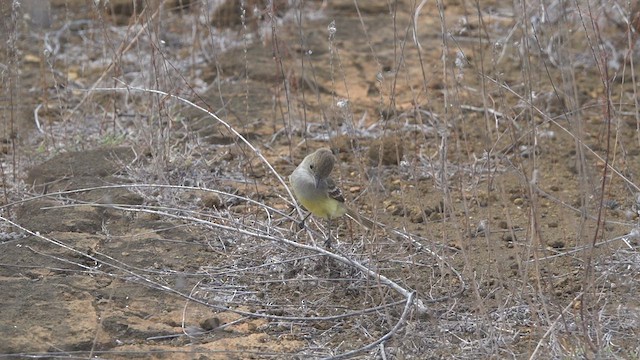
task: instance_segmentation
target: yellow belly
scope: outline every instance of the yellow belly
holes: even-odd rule
[[[299,199],[300,203],[309,211],[315,216],[326,219],[331,219],[339,217],[345,214],[346,210],[342,204],[336,200],[328,197],[317,199]]]

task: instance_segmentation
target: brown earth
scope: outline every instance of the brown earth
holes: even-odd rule
[[[562,19],[554,7],[542,22],[535,7],[519,18],[510,3],[488,2],[480,9],[455,0],[439,10],[431,1],[420,11],[417,33],[422,49],[414,45],[411,25],[416,5],[408,1],[379,5],[372,2],[312,1],[297,9],[279,1],[277,11],[264,11],[264,2],[250,0],[244,27],[237,17],[241,3],[231,1],[218,10],[201,8],[194,2],[167,2],[161,7],[94,8],[91,1],[55,1],[42,9],[27,1],[15,23],[5,24],[3,41],[14,42],[2,56],[8,66],[3,86],[12,97],[2,99],[3,111],[3,199],[0,256],[0,357],[30,357],[217,359],[331,357],[368,345],[391,331],[389,340],[355,355],[364,358],[419,359],[438,358],[638,358],[640,354],[640,260],[637,237],[625,236],[638,227],[640,156],[640,130],[630,60],[638,51],[629,48],[623,21],[607,6],[598,4],[598,32],[580,22],[574,7]],[[304,155],[321,146],[331,146],[342,163],[333,172],[351,204],[376,221],[415,236],[413,242],[378,228],[369,232],[348,219],[339,220],[332,249],[323,249],[326,225],[313,217],[307,230],[298,229],[289,195],[275,173],[285,178]],[[404,297],[381,279],[328,255],[327,251],[359,263],[415,294],[428,308],[426,315],[415,308],[403,315]],[[125,92],[91,88],[122,87],[122,83],[181,96],[217,114],[233,131],[201,110],[179,100],[134,89]],[[210,45],[212,23],[236,43]],[[607,111],[602,63],[607,63],[612,110]],[[36,31],[34,23],[43,12],[51,23]],[[41,54],[46,44],[61,45],[49,58]],[[33,110],[37,105],[42,132],[35,128]],[[258,149],[264,161],[240,137]],[[272,34],[270,15],[278,21]],[[12,13],[3,2],[2,15]],[[288,241],[317,247],[298,247]]]

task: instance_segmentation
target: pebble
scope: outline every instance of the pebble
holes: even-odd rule
[[[416,207],[411,209],[410,214],[410,221],[413,223],[423,223],[424,221],[424,213],[420,208]]]
[[[215,329],[219,327],[221,323],[220,319],[216,317],[212,317],[204,320],[200,322],[200,327],[205,330],[208,331]]]
[[[626,210],[625,213],[625,219],[628,221],[635,219],[635,218],[637,215],[634,211],[628,210]]]
[[[369,160],[371,165],[376,166],[379,164],[387,166],[392,165],[398,165],[400,159],[402,160],[404,151],[403,142],[404,141],[395,136],[388,136],[374,141],[369,148],[368,154]]]
[[[502,239],[503,241],[512,242],[514,241],[514,235],[513,235],[510,233],[505,233],[502,237]]]
[[[549,243],[549,246],[555,249],[560,249],[565,247],[565,242],[561,240],[557,240],[555,241],[551,241],[553,242]]]
[[[432,212],[429,217],[430,221],[441,221],[442,219],[442,214],[438,212]]]
[[[201,200],[202,205],[206,208],[216,209],[220,209],[222,204],[222,201],[219,195],[214,193],[210,193],[203,196]]]

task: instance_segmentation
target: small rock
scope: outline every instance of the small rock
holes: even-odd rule
[[[235,213],[238,214],[245,214],[249,212],[250,208],[249,206],[245,205],[237,205],[230,207],[230,210]]]
[[[442,219],[442,214],[438,212],[432,212],[429,217],[430,221],[441,221]]]
[[[480,193],[477,198],[477,202],[480,207],[488,207],[490,202],[493,203],[497,201],[497,198],[495,194],[492,194]]]
[[[445,208],[443,200],[439,200],[441,201],[435,206],[434,206],[432,210],[433,212],[444,213],[444,210]]]
[[[404,216],[408,213],[407,212],[403,206],[394,201],[386,201],[383,203],[387,212],[394,216]]]
[[[23,61],[26,63],[39,64],[41,59],[40,57],[34,55],[28,54],[24,56]]]
[[[209,193],[202,197],[201,202],[204,207],[214,209],[220,209],[222,204],[222,201],[219,195],[214,193]]]
[[[609,199],[604,202],[604,206],[612,210],[614,210],[619,207],[619,203],[614,199]]]
[[[513,235],[510,233],[506,233],[502,236],[502,240],[508,242],[513,242],[514,240],[514,235]]]
[[[637,213],[633,211],[629,210],[626,210],[625,213],[625,219],[628,221],[634,220],[637,216]]]
[[[420,223],[424,222],[424,213],[420,208],[416,207],[411,209],[410,214],[410,221],[413,223]]]
[[[560,249],[565,247],[565,242],[561,240],[556,240],[549,243],[549,246],[555,249]]]
[[[206,331],[210,331],[215,329],[219,327],[221,323],[220,319],[216,317],[211,317],[200,322],[200,327]]]
[[[477,225],[476,229],[475,230],[472,234],[472,237],[483,235],[487,229],[488,225],[488,221],[486,220],[481,220]]]
[[[390,165],[398,165],[399,161],[402,160],[403,154],[403,141],[395,136],[388,136],[373,142],[369,148],[368,155],[371,165],[376,166],[379,164],[387,166]]]

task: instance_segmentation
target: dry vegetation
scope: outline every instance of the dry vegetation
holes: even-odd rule
[[[576,359],[631,359],[640,357],[640,181],[640,112],[636,69],[640,12],[637,4],[618,1],[561,2],[361,1],[67,0],[0,0],[2,51],[0,55],[0,116],[2,200],[0,207],[0,357],[229,359],[262,358],[472,359],[487,358]],[[338,221],[332,248],[324,247],[328,224],[312,217],[303,230],[297,224],[305,210],[296,207],[285,178],[305,155],[320,147],[332,147],[340,161],[333,174],[352,206],[381,225],[371,231],[346,218]]]

